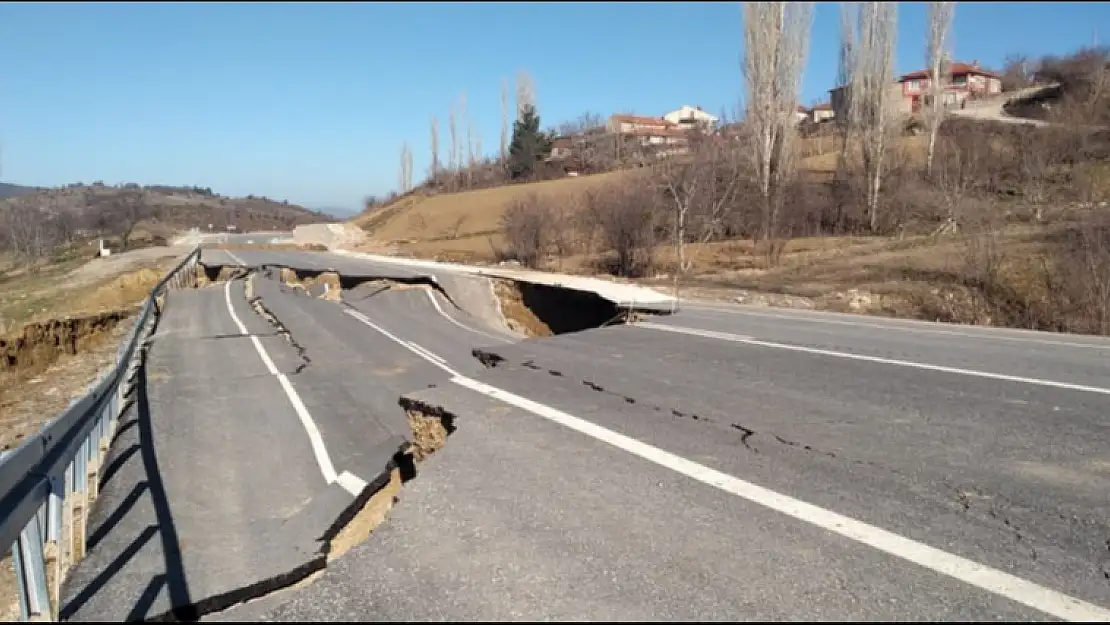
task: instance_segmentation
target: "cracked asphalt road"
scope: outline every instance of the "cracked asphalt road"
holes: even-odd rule
[[[385,291],[343,305],[302,295],[256,273],[253,289],[312,362],[289,379],[315,423],[335,467],[369,481],[386,444],[407,432],[396,400],[403,394],[455,414],[457,431],[402,490],[391,516],[369,539],[330,564],[315,582],[207,616],[205,620],[289,622],[354,620],[1051,620],[1078,598],[1099,619],[1110,604],[1110,424],[1110,392],[1099,392],[1110,342],[1097,339],[710,305],[688,305],[674,317],[538,340],[518,340],[451,307],[442,296],[420,289]],[[765,495],[739,496],[616,441],[458,384],[455,374],[501,389],[652,448],[818,508],[783,515]],[[271,264],[381,276],[424,273],[320,253],[235,251],[235,257],[253,266]],[[916,557],[908,546],[876,548],[881,529],[946,554]],[[878,527],[853,538],[821,526],[837,514]],[[990,568],[962,578],[944,567],[952,554]],[[264,401],[287,428],[297,417],[277,408],[285,399],[276,385]],[[989,582],[1004,573],[1037,585],[1024,594]],[[290,469],[312,462],[302,445]],[[232,399],[210,411],[238,411]],[[260,454],[241,452],[244,466]],[[227,252],[205,252],[206,263]]]

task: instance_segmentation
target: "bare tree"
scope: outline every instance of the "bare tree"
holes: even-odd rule
[[[796,133],[794,125],[797,96],[808,47],[808,34],[812,19],[812,2],[745,2],[744,7],[744,69],[747,111],[746,125],[750,133],[756,173],[763,204],[761,231],[762,239],[769,240],[775,237],[785,184],[796,172],[793,156]]]
[[[674,305],[678,306],[681,278],[690,270],[697,255],[698,249],[721,231],[724,217],[733,204],[741,176],[739,151],[737,144],[692,132],[690,139],[690,151],[687,157],[662,159],[656,169],[656,176],[664,194],[672,203],[673,240],[677,262],[674,277]],[[687,244],[692,242],[700,247],[687,259]]]
[[[406,141],[402,146],[400,156],[399,185],[399,192],[402,194],[406,193],[412,189],[412,168],[413,164],[412,157],[412,152],[409,145]]]
[[[526,107],[536,108],[534,84],[531,77],[526,70],[520,70],[517,75],[516,82],[516,120],[520,120]]]
[[[458,147],[457,142],[458,142],[455,105],[453,103],[449,111],[449,128],[450,146],[448,166],[448,170],[452,178],[458,167],[458,163],[456,159]]]
[[[896,128],[896,118],[892,109],[894,48],[897,22],[897,4],[892,2],[864,2],[859,4],[855,65],[852,73],[851,94],[849,98],[852,118],[859,127],[863,165],[866,183],[866,204],[871,232],[879,231],[879,216],[884,159],[892,131]]]
[[[17,201],[0,211],[0,234],[5,238],[4,243],[19,257],[26,259],[40,258],[53,248],[54,242],[46,215],[38,208],[31,204]]]
[[[926,58],[930,73],[928,91],[930,99],[926,122],[929,134],[926,161],[926,173],[932,173],[936,142],[940,126],[944,119],[946,102],[944,100],[947,85],[950,81],[950,65],[946,47],[948,34],[952,24],[955,2],[932,1],[928,3],[928,34],[926,50]]]
[[[430,176],[433,183],[437,180],[439,165],[439,143],[437,118],[433,115],[431,119],[431,155]]]
[[[458,103],[458,120],[460,124],[468,124],[467,101],[465,90],[460,93]],[[468,145],[465,146],[461,143],[463,138],[460,134],[460,140],[457,147],[459,152],[456,156],[456,161],[459,171],[463,170],[466,166],[466,162],[464,156],[465,151],[469,149],[469,136],[467,140]],[[462,127],[459,131],[462,132]]]
[[[502,164],[507,161],[509,135],[508,134],[509,112],[509,84],[508,79],[503,79],[501,87],[501,121],[499,153]]]
[[[104,203],[99,208],[104,225],[119,236],[121,242],[121,246],[124,250],[128,249],[132,235],[136,226],[153,213],[147,205],[145,194],[142,189],[124,189],[113,197],[106,198]]]
[[[855,64],[855,23],[858,12],[855,2],[840,2],[840,42],[838,58],[838,87],[843,99],[850,96],[850,86],[852,82],[852,74]],[[836,112],[835,121],[840,140],[837,168],[838,176],[843,175],[846,165],[849,147],[854,137],[855,121],[852,117],[852,107],[842,105]]]

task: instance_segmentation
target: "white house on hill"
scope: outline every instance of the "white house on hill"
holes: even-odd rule
[[[715,127],[718,118],[702,110],[700,106],[693,106],[685,105],[680,108],[664,115],[663,119],[683,129],[688,129],[696,126],[700,126],[704,129],[709,129]]]

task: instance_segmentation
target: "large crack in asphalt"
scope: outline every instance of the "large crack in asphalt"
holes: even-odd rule
[[[1104,538],[1110,531],[1110,523],[1100,519],[1086,519],[1042,507],[1022,504],[996,493],[986,494],[973,487],[956,485],[947,477],[941,479],[942,487],[939,496],[936,488],[917,482],[905,471],[873,461],[849,458],[835,452],[824,450],[808,443],[791,440],[773,432],[759,432],[743,424],[732,422],[723,423],[715,419],[670,407],[652,404],[607,388],[590,379],[579,379],[580,383],[591,390],[621,399],[628,404],[642,406],[656,412],[703,424],[724,425],[741,433],[740,441],[749,452],[760,453],[755,444],[772,441],[784,447],[891,474],[916,497],[932,500],[949,509],[959,511],[987,527],[1009,536],[1019,553],[1024,553],[1033,561],[1040,559],[1035,543],[1051,545],[1056,542],[1049,535],[1031,536],[1031,531],[1022,528],[1038,526],[1037,516],[1068,525],[1073,533],[1090,537],[1094,544],[1105,545],[1106,551],[1091,560],[1093,574],[1110,584],[1110,538]],[[546,373],[551,377],[568,378],[564,372],[537,365],[534,358],[513,363],[491,349],[474,348],[471,355],[488,369],[506,367]]]
[[[301,361],[291,375],[297,375],[313,362],[307,353],[307,349],[297,341],[293,335],[282,323],[266,306],[262,298],[254,294],[253,287],[254,272],[249,272],[243,280],[245,298],[255,313],[275,329],[276,333],[281,336],[293,347]]]
[[[206,610],[192,608],[189,619],[173,618],[183,610],[175,610],[169,617],[149,620],[199,620],[200,616],[211,617],[226,613],[237,608],[283,595],[312,584],[325,572],[329,564],[369,538],[389,517],[393,509],[401,500],[404,485],[417,477],[419,466],[445,446],[448,439],[457,429],[455,415],[439,406],[402,395],[398,400],[398,405],[405,414],[411,431],[411,438],[397,451],[379,476],[369,483],[319,538],[320,548],[313,560],[300,568],[228,594],[218,605],[214,603]]]
[[[269,599],[309,585],[319,578],[330,563],[367,539],[389,516],[393,508],[399,501],[403,486],[418,475],[417,467],[442,448],[455,430],[456,416],[438,406],[402,395],[397,401],[407,420],[411,436],[393,455],[382,472],[365,487],[318,537],[320,548],[314,556],[297,568],[234,590],[187,605],[177,606],[165,613],[145,620],[152,621],[196,621],[203,617],[218,616],[245,605]],[[312,362],[307,350],[266,306],[263,298],[254,293],[253,280],[259,271],[272,278],[273,266],[258,270],[224,268],[200,285],[239,279],[244,281],[244,294],[253,311],[295,348],[302,362],[292,375],[300,372]],[[300,293],[321,297],[349,306],[341,297],[329,296],[332,289],[327,272],[315,273],[308,281],[283,269],[282,282]],[[428,286],[390,281],[382,290]],[[316,288],[321,284],[325,285],[321,294]]]

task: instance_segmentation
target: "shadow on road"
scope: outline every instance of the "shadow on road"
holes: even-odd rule
[[[110,512],[102,507],[93,514],[92,522],[101,519],[89,534],[87,552],[103,563],[112,554],[92,554],[98,548],[119,551],[91,580],[83,584],[79,592],[60,609],[60,617],[64,620],[71,618],[118,575],[156,537],[160,538],[164,570],[159,573],[151,572],[150,578],[135,604],[128,609],[127,621],[144,620],[164,586],[174,607],[173,616],[179,620],[195,620],[199,617],[192,606],[176,529],[159,468],[153,433],[148,395],[146,352],[137,373],[134,404],[125,414],[113,439],[113,453],[102,474],[98,504],[112,507]],[[121,533],[131,531],[138,526],[143,527],[129,544],[117,536]],[[120,497],[129,483],[134,483],[126,494]],[[142,511],[153,509],[154,519]],[[135,570],[149,570],[149,567],[130,567]],[[129,522],[129,516],[137,517]]]

